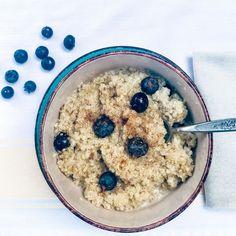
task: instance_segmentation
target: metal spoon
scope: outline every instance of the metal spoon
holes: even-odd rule
[[[168,122],[164,121],[164,124],[167,131],[167,133],[165,136],[166,143],[167,142],[171,140],[174,133],[179,132],[205,133],[218,132],[229,132],[236,131],[236,118],[230,118],[228,119],[223,119],[206,122],[196,124],[192,125],[174,128],[171,126],[170,126]]]

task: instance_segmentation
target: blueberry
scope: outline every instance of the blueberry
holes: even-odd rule
[[[63,43],[65,48],[69,50],[72,50],[74,48],[75,44],[75,37],[71,35],[67,35],[64,39]]]
[[[41,33],[43,37],[47,38],[51,38],[53,34],[53,31],[51,27],[45,26],[46,27],[42,28]]]
[[[151,95],[155,93],[159,88],[159,84],[157,79],[154,77],[150,76],[145,78],[141,81],[141,90],[145,93],[149,95]]]
[[[110,171],[107,171],[103,173],[99,178],[99,185],[101,186],[102,190],[111,190],[115,188],[117,184],[117,178],[115,174]]]
[[[10,83],[14,83],[18,80],[19,76],[18,72],[15,70],[8,70],[7,72],[6,70],[5,76],[5,80]]]
[[[5,87],[1,90],[1,94],[3,98],[7,99],[11,99],[9,98],[13,97],[14,93],[14,91],[12,87],[8,86]]]
[[[148,97],[146,96],[147,95],[141,92],[139,92],[137,93],[132,97],[130,102],[131,108],[132,109],[139,113],[140,113],[144,112],[147,108],[149,103],[148,101]]]
[[[28,54],[25,50],[21,49],[19,49],[15,51],[14,56],[16,62],[21,64],[25,63],[28,59]]]
[[[53,69],[55,65],[55,61],[52,57],[48,57],[48,56],[44,58],[43,58],[41,62],[41,65],[44,70],[48,70],[48,71]]]
[[[104,138],[110,135],[114,131],[115,127],[115,125],[113,121],[107,116],[103,114],[94,122],[93,126],[93,130],[96,136],[100,138]]]
[[[35,51],[35,55],[40,59],[42,59],[48,56],[49,52],[48,48],[44,46],[41,46],[37,47]]]
[[[140,157],[145,155],[148,151],[149,147],[148,145],[142,138],[138,137],[134,137],[130,139],[128,139],[127,144],[127,150],[129,155],[131,156]]]
[[[26,93],[31,93],[35,91],[36,89],[36,85],[34,81],[27,81],[26,83],[25,81],[24,87],[24,91],[28,92]]]
[[[61,132],[54,138],[54,142],[53,142],[55,150],[58,152],[60,152],[64,149],[70,146],[69,136],[64,132]]]

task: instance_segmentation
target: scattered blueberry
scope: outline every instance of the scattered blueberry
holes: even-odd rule
[[[74,48],[75,44],[75,37],[71,35],[67,35],[64,39],[63,43],[65,48],[69,50],[72,50]]]
[[[1,90],[1,94],[3,98],[7,99],[11,99],[9,98],[13,97],[14,93],[14,91],[12,87],[8,86],[5,87]]]
[[[15,51],[14,55],[15,61],[21,64],[25,63],[28,59],[28,54],[25,50],[21,49],[19,49]]]
[[[115,188],[117,184],[117,178],[115,174],[110,171],[107,171],[103,173],[99,178],[99,185],[101,186],[102,190],[111,190]]]
[[[103,114],[94,122],[93,126],[93,130],[96,136],[100,138],[104,138],[108,136],[114,131],[115,127],[115,125],[113,121],[107,116]]]
[[[26,83],[25,81],[24,87],[24,91],[28,92],[26,93],[31,93],[35,91],[36,89],[36,85],[34,81],[27,81]]]
[[[48,48],[44,46],[41,46],[37,47],[35,51],[35,55],[40,59],[42,59],[48,56],[49,52]]]
[[[43,37],[47,38],[51,38],[53,34],[53,31],[51,27],[45,26],[47,27],[42,28],[41,33]]]
[[[149,147],[148,145],[142,138],[138,137],[133,137],[135,138],[128,139],[127,144],[127,150],[129,155],[131,156],[140,157],[145,155],[148,151]]]
[[[130,102],[131,108],[132,109],[139,113],[140,113],[144,112],[147,108],[149,103],[148,101],[148,97],[146,96],[147,95],[141,92],[139,92],[137,93],[132,97]]]
[[[44,70],[48,70],[48,71],[53,69],[55,65],[55,61],[52,57],[46,56],[48,57],[43,58],[41,62],[41,65]]]
[[[19,79],[19,75],[17,71],[15,70],[8,70],[7,72],[6,70],[5,76],[5,80],[10,83],[14,83]]]
[[[159,84],[157,78],[151,76],[144,78],[141,82],[141,90],[145,93],[149,95],[151,95],[155,93],[159,88]]]
[[[64,132],[60,132],[54,139],[54,142],[53,142],[55,150],[58,152],[60,152],[64,149],[70,146],[69,136],[65,133]]]

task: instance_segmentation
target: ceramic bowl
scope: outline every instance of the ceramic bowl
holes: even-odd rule
[[[35,142],[38,161],[45,179],[55,194],[68,209],[77,216],[87,222],[93,225],[107,230],[123,232],[134,232],[148,230],[166,223],[177,216],[187,208],[197,195],[201,189],[206,178],[211,163],[212,147],[212,136],[209,134],[198,134],[198,142],[195,154],[195,169],[192,177],[159,202],[155,202],[145,207],[128,212],[122,212],[95,207],[88,201],[84,199],[80,188],[73,184],[71,180],[64,176],[59,170],[56,164],[56,159],[52,157],[54,152],[53,143],[53,127],[58,117],[59,111],[65,100],[75,89],[82,82],[86,82],[91,80],[97,75],[105,71],[125,66],[129,66],[144,69],[152,72],[161,74],[178,92],[185,100],[193,118],[193,122],[198,122],[209,121],[209,115],[202,97],[196,86],[185,72],[174,63],[165,57],[155,52],[140,48],[123,46],[116,46],[97,50],[89,53],[79,58],[66,67],[54,80],[46,92],[40,106],[37,117],[35,132]]]

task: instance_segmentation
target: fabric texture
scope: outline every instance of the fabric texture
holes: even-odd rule
[[[200,90],[204,98],[210,114],[211,119],[232,118],[236,118],[236,54],[224,53],[220,54],[214,53],[196,53],[193,58],[194,76],[195,82]],[[209,175],[206,181],[205,188],[205,197],[207,206],[219,208],[236,208],[236,179],[235,175],[236,165],[236,147],[235,143],[236,139],[236,132],[228,133],[215,133],[213,136],[213,157]]]

